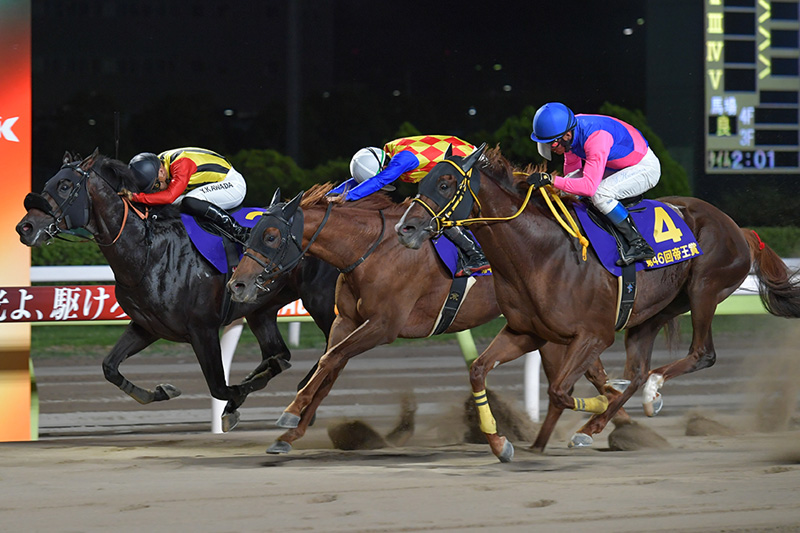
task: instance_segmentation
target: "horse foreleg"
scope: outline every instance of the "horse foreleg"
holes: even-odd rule
[[[316,392],[298,420],[297,426],[283,433],[266,451],[267,453],[274,454],[288,453],[292,448],[292,443],[304,436],[308,428],[313,422],[318,408],[331,389],[336,380],[346,364],[348,360],[342,360],[341,364],[337,369],[332,369]]]
[[[479,418],[480,428],[486,437],[493,454],[502,462],[509,462],[513,458],[514,450],[513,446],[507,438],[498,434],[495,420],[492,414],[486,393],[486,377],[491,370],[499,365],[517,358],[526,353],[539,349],[545,341],[539,338],[525,334],[519,334],[513,331],[506,324],[487,348],[471,365],[469,374],[472,392]]]
[[[376,325],[370,324],[370,320],[366,320],[337,343],[328,349],[319,360],[316,365],[316,369],[309,380],[297,393],[295,398],[276,421],[276,426],[288,429],[296,428],[300,422],[302,413],[310,404],[320,388],[342,362],[379,344],[373,339],[380,328]],[[342,329],[350,329],[350,324],[339,317],[334,323],[331,333],[331,344],[339,337]]]
[[[630,380],[622,379],[609,380],[606,371],[599,357],[597,358],[587,371],[584,376],[593,384],[600,394],[604,394],[612,400],[617,396],[624,392],[630,384]],[[621,406],[613,417],[614,422],[618,425],[626,424],[631,422],[631,417]]]
[[[610,421],[616,417],[622,411],[622,407],[639,388],[643,383],[648,372],[655,340],[659,331],[668,320],[667,315],[654,317],[649,320],[626,331],[625,343],[627,358],[626,356],[625,376],[629,382],[627,387],[619,393],[612,395],[608,408],[605,412],[594,416],[578,431],[589,436],[602,432]]]
[[[119,367],[123,361],[139,352],[160,338],[146,330],[132,321],[127,327],[108,355],[104,359],[102,365],[105,378],[141,404],[146,404],[156,401],[163,401],[180,395],[181,391],[172,385],[168,384],[160,384],[152,391],[138,386],[129,381],[119,372]]]

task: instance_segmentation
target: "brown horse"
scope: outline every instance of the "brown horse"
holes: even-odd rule
[[[355,202],[328,201],[326,195],[333,187],[328,184],[316,186],[287,203],[279,203],[270,207],[253,230],[244,255],[228,285],[235,301],[246,302],[254,300],[270,277],[288,269],[306,252],[339,268],[343,273],[338,279],[336,302],[338,313],[330,332],[327,351],[319,361],[315,373],[278,420],[277,425],[289,429],[268,449],[268,453],[288,453],[292,442],[303,436],[316,410],[327,394],[349,359],[379,345],[391,343],[397,338],[423,338],[431,335],[450,292],[452,277],[430,244],[417,251],[403,247],[385,226],[397,224],[408,203],[396,204],[385,194],[377,193]],[[478,276],[446,332],[451,333],[473,328],[499,316],[492,278],[488,276]],[[587,377],[600,391],[605,390],[607,378],[599,362],[587,370]],[[541,350],[543,360],[560,359],[562,352],[560,345]]]
[[[477,217],[507,219],[503,222],[474,222],[471,226],[494,270],[496,293],[507,324],[471,367],[470,380],[476,397],[485,389],[485,377],[495,365],[508,362],[549,342],[567,347],[558,369],[542,365],[549,381],[549,409],[533,448],[542,451],[560,415],[565,408],[595,413],[572,439],[571,445],[586,446],[643,383],[646,413],[653,414],[652,403],[664,381],[713,365],[716,357],[711,335],[711,323],[717,305],[736,290],[752,267],[758,279],[761,297],[770,314],[785,317],[800,317],[800,286],[781,259],[751,231],[739,228],[727,215],[700,199],[672,197],[661,199],[680,213],[696,237],[704,254],[683,262],[637,273],[638,293],[625,333],[627,358],[624,377],[632,381],[623,394],[610,398],[598,397],[584,400],[572,397],[571,390],[579,376],[614,342],[618,280],[603,268],[593,253],[583,262],[580,248],[568,237],[544,201],[536,196],[521,210],[528,185],[496,149],[481,157],[482,147],[466,158],[448,156],[420,182],[418,200],[410,206],[396,229],[402,243],[416,249],[441,230],[442,221]],[[660,329],[685,312],[691,312],[693,335],[688,356],[648,372],[655,338]],[[490,407],[478,405],[482,421],[487,420],[484,431],[495,455],[501,456],[508,443],[492,430]],[[447,218],[455,211],[458,217]]]

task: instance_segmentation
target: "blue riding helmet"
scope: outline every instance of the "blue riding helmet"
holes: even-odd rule
[[[538,143],[538,150],[540,154],[548,160],[552,157],[550,144],[554,141],[573,129],[577,126],[577,121],[574,114],[568,107],[561,103],[556,102],[552,102],[544,105],[537,110],[533,119],[531,139]]]

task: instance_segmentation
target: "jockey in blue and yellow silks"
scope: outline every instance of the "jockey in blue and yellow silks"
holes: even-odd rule
[[[351,178],[330,191],[329,195],[341,195],[348,201],[361,199],[379,190],[395,190],[391,184],[398,179],[405,182],[415,183],[420,181],[436,164],[443,160],[448,147],[452,146],[452,154],[458,156],[467,156],[476,149],[473,145],[454,136],[440,135],[424,135],[396,139],[385,144],[383,148],[369,147],[359,150],[353,157],[350,164]],[[460,227],[452,227],[444,230],[444,235],[456,245],[465,255],[467,260],[456,273],[457,278],[488,270],[490,266],[478,244],[471,233],[463,231]]]
[[[125,195],[132,201],[148,205],[179,204],[182,212],[196,216],[204,217],[218,225],[231,236],[242,241],[248,232],[223,210],[240,206],[246,193],[246,183],[242,175],[236,171],[226,158],[214,151],[193,147],[187,147],[165,151],[158,155],[145,152],[134,156],[128,165],[135,177],[140,193],[130,193],[125,190]]]

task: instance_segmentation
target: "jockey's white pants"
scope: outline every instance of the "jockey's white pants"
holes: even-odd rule
[[[659,181],[661,174],[661,168],[660,161],[649,147],[647,152],[640,162],[635,165],[618,170],[608,170],[605,175],[591,200],[601,213],[608,214],[617,206],[619,199],[640,195],[654,187]]]
[[[247,189],[244,177],[232,167],[228,172],[223,180],[219,182],[210,183],[197,188],[181,196],[175,203],[178,203],[185,196],[207,201],[223,209],[232,209],[238,206],[243,202]]]

